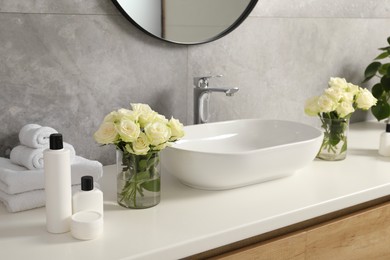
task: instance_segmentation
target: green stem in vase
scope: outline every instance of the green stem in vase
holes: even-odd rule
[[[319,153],[325,149],[328,153],[337,153],[338,150],[337,145],[342,141],[342,146],[339,153],[344,153],[347,149],[347,139],[346,132],[348,125],[348,119],[335,117],[332,113],[324,113],[320,118],[322,125],[321,127],[324,129],[324,139],[320,149]]]
[[[123,152],[122,163],[123,167],[123,171],[126,171],[130,178],[126,182],[120,193],[120,202],[124,202],[129,201],[134,208],[138,207],[137,203],[138,195],[144,198],[144,191],[146,190],[152,192],[160,192],[160,179],[156,177],[158,177],[158,171],[156,168],[159,162],[159,157],[158,152],[151,152],[145,155],[135,155],[127,152]]]

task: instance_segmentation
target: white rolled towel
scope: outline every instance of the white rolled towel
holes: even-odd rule
[[[12,163],[26,167],[26,168],[31,170],[38,169],[43,169],[44,166],[43,155],[45,148],[32,148],[22,145],[21,145],[14,147],[11,151],[10,155],[10,159]],[[74,147],[70,144],[64,142],[63,146],[70,151],[70,162],[72,163],[76,155]]]
[[[0,190],[0,202],[3,202],[6,208],[10,212],[17,212],[41,207],[45,206],[46,198],[44,189],[38,189],[40,190],[35,190],[11,195],[4,192]],[[72,194],[80,190],[81,185],[73,185],[72,188]]]
[[[55,133],[59,132],[50,127],[45,126],[41,126],[37,124],[28,124],[24,126],[20,129],[19,135],[19,139],[21,144],[32,148],[45,148],[49,146],[49,136],[54,133]]]
[[[44,170],[42,169],[29,170],[25,167],[13,164],[10,159],[0,157],[0,191],[10,194],[22,193],[25,192],[44,188]],[[81,183],[81,177],[87,175],[93,176],[94,180],[97,181],[103,176],[103,168],[101,163],[97,161],[86,159],[77,155],[71,165],[71,177],[72,185],[79,184]]]

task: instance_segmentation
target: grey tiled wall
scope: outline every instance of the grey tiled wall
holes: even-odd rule
[[[303,103],[306,98],[320,93],[331,76],[341,76],[357,84],[361,82],[364,68],[378,52],[377,48],[385,45],[390,25],[390,0],[381,1],[347,0],[318,1],[308,0],[260,0],[250,17],[236,30],[220,40],[207,44],[187,47],[162,42],[143,34],[122,17],[109,0],[32,1],[12,0],[0,0],[0,123],[0,156],[7,156],[11,148],[18,144],[17,133],[25,123],[35,123],[51,126],[63,133],[66,141],[73,144],[78,154],[108,164],[114,163],[114,147],[98,147],[91,137],[106,113],[121,107],[127,107],[130,102],[141,102],[150,104],[155,110],[168,116],[173,115],[186,124],[192,124],[192,77],[212,73],[224,74],[223,78],[216,80],[214,86],[240,87],[240,91],[234,97],[228,98],[219,94],[212,95],[211,105],[212,121],[254,117],[286,119],[314,124],[316,120],[303,115]],[[355,114],[355,120],[364,120],[369,114]]]

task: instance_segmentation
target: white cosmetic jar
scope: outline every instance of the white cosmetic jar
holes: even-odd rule
[[[102,214],[96,211],[80,211],[72,215],[71,220],[71,233],[74,238],[82,240],[91,240],[96,238],[100,236],[103,231],[103,218]]]

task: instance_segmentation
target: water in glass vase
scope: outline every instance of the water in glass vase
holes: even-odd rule
[[[323,160],[334,161],[343,160],[346,158],[347,150],[347,140],[349,125],[349,119],[345,119],[341,118],[341,119],[335,118],[337,119],[325,118],[321,118],[321,128],[324,134],[324,138],[320,149],[316,157]]]
[[[143,183],[150,186],[148,190],[144,188],[140,187],[139,183],[135,181],[131,181],[126,179],[120,178],[117,179],[117,200],[120,205],[127,208],[132,208],[139,209],[152,207],[156,205],[160,202],[160,179],[161,178],[157,177],[151,180],[147,183]]]
[[[124,207],[137,209],[148,208],[157,205],[160,201],[160,158],[158,152],[151,152],[144,155],[137,155],[117,150],[117,200],[118,204]]]

